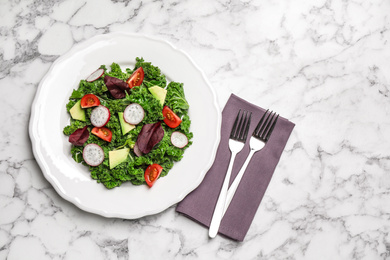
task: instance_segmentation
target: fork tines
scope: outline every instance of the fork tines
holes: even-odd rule
[[[270,113],[268,109],[267,110],[261,118],[252,135],[257,138],[265,142],[267,142],[276,124],[277,120],[279,116],[274,112],[271,111]]]
[[[238,113],[232,128],[230,136],[230,139],[236,140],[241,142],[245,142],[248,133],[251,120],[251,118],[252,112],[249,112],[245,110],[243,111],[245,112],[241,113],[241,108]]]

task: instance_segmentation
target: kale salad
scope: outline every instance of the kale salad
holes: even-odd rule
[[[71,117],[70,124],[63,129],[63,133],[68,136],[71,144],[71,156],[77,162],[89,167],[91,177],[109,189],[119,186],[123,183],[129,181],[135,185],[147,184],[151,187],[159,178],[167,175],[174,163],[182,159],[185,149],[191,145],[193,134],[189,131],[191,122],[188,114],[189,106],[184,93],[183,83],[175,82],[169,82],[159,68],[141,58],[136,58],[134,69],[128,68],[123,69],[116,63],[112,63],[109,69],[103,65],[84,80],[80,81],[78,89],[73,90],[66,107]]]

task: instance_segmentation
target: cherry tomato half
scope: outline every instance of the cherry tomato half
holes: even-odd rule
[[[111,142],[112,138],[112,133],[108,128],[104,127],[94,127],[91,132],[91,133],[108,142]]]
[[[164,122],[171,128],[175,128],[179,126],[182,121],[168,106],[165,106],[162,111],[164,118]]]
[[[131,88],[133,88],[135,86],[140,86],[143,81],[144,77],[144,72],[142,67],[139,67],[129,78],[126,82],[129,86]]]
[[[82,97],[81,102],[80,104],[82,108],[87,108],[91,107],[98,106],[100,105],[100,101],[98,97],[93,94],[87,94]]]
[[[163,167],[158,164],[151,164],[153,165],[149,165],[145,171],[144,177],[148,185],[148,186],[152,187],[153,185],[156,181],[161,173],[163,169]]]

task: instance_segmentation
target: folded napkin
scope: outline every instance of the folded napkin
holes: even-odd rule
[[[254,154],[238,187],[235,195],[221,222],[219,233],[232,239],[239,241],[243,241],[251,224],[273,174],[288,139],[295,125],[287,119],[279,116],[278,120],[271,136],[264,148]],[[206,174],[201,184],[192,192],[183,199],[176,207],[176,211],[208,227],[209,227],[217,200],[227,171],[231,153],[228,146],[228,142],[231,129],[239,109],[243,109],[252,112],[252,118],[247,140],[246,144],[241,152],[237,154],[233,167],[230,185],[238,173],[249,153],[249,142],[250,136],[259,121],[265,110],[244,100],[233,94],[232,93],[223,110],[222,116],[221,139],[217,151],[214,163]]]

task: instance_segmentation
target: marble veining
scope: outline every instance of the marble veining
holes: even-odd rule
[[[0,95],[1,119],[0,160],[0,259],[272,259],[390,259],[390,102],[389,97],[390,41],[390,2],[381,0],[354,1],[319,0],[311,1],[204,0],[166,1],[86,0],[24,1],[0,1]],[[54,61],[77,43],[96,35],[117,31],[144,33],[165,39],[187,52],[203,70],[218,95],[218,104],[222,108],[231,92],[261,107],[270,107],[294,122],[296,126],[244,242],[238,243],[219,236],[211,241],[208,237],[206,229],[175,212],[175,205],[158,214],[135,220],[109,219],[84,212],[60,197],[45,179],[33,156],[28,131],[31,104],[40,81]]]

